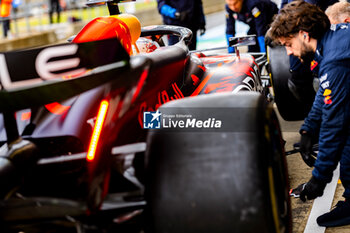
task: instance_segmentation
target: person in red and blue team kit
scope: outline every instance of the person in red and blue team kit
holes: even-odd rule
[[[191,50],[195,50],[197,41],[197,31],[199,30],[201,35],[205,34],[206,27],[205,29],[206,24],[205,17],[201,0],[157,0],[159,13],[161,14],[163,19],[163,23],[167,25],[173,25],[182,26],[187,28],[191,30],[193,34],[189,48]],[[172,45],[178,42],[178,37],[174,36],[169,36],[169,45]]]
[[[314,66],[317,71],[320,84],[312,107],[300,130],[301,138],[318,135],[319,149],[310,180],[301,187],[300,199],[304,201],[311,200],[323,195],[326,184],[330,182],[336,167],[340,162],[340,179],[345,190],[343,194],[345,201],[339,201],[334,209],[318,217],[317,222],[319,226],[332,227],[350,224],[350,25],[346,23],[335,24],[331,25],[327,16],[319,7],[303,1],[293,1],[285,6],[280,12],[271,25],[269,33],[272,39],[285,47],[288,55],[293,55],[297,57],[303,62],[309,62],[314,59]]]
[[[294,56],[290,56],[290,67],[291,77],[288,81],[288,86],[291,92],[297,100],[305,104],[306,102],[310,109],[315,95],[315,91],[313,85],[313,81],[314,77],[310,69],[311,64],[301,63],[299,59]],[[321,8],[324,12],[328,6],[332,5],[339,0],[303,0],[311,4],[313,4]],[[280,10],[288,3],[289,3],[295,0],[282,0]]]
[[[229,38],[235,36],[235,24],[236,20],[241,21],[249,25],[248,35],[256,34],[257,38],[257,44],[248,47],[249,52],[266,52],[264,38],[266,33],[269,28],[269,25],[272,21],[274,15],[278,13],[278,9],[277,5],[273,2],[269,0],[226,0],[226,6],[225,4],[226,14],[226,33],[227,43],[229,40]],[[229,46],[228,50],[230,53],[234,52],[234,48]]]
[[[333,4],[326,8],[325,13],[328,17],[330,21],[331,24],[348,23],[350,23],[350,3],[345,1],[341,1],[343,2],[337,2]],[[312,150],[312,145],[315,140],[313,139],[317,138],[317,134],[313,136],[312,138],[310,134],[305,134],[302,138],[300,145],[301,153],[302,157],[306,164],[310,166],[311,168],[313,165],[315,160],[313,156],[311,156]],[[297,77],[299,80],[300,78],[299,85],[301,85],[303,80],[307,80],[308,78],[307,74],[310,72],[310,66],[311,65],[307,66],[304,65],[304,69],[309,69],[308,71],[303,73],[299,71],[300,75],[300,76]],[[311,83],[307,84],[308,80],[304,83],[304,87],[307,85],[311,85]],[[291,57],[292,57],[300,62],[300,60],[296,57],[291,55]],[[297,78],[295,76],[294,79],[296,79]],[[315,69],[314,74],[316,71]],[[304,76],[301,75],[303,74]]]

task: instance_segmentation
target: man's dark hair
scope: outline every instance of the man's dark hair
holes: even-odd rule
[[[330,22],[326,14],[318,7],[309,3],[302,1],[293,1],[282,8],[279,13],[274,20],[271,25],[269,33],[273,40],[283,37],[288,38],[292,37],[301,30],[309,33],[309,36],[315,39],[321,38],[324,34],[330,27]]]

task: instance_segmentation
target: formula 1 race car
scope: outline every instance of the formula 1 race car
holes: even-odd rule
[[[86,25],[69,43],[10,52],[0,54],[0,112],[0,181],[1,185],[0,232],[7,232],[143,232],[291,232],[291,211],[289,202],[287,169],[282,138],[278,120],[269,98],[268,74],[263,73],[268,63],[265,53],[239,53],[239,47],[251,43],[251,36],[232,38],[231,43],[236,49],[236,55],[213,51],[188,51],[191,31],[183,27],[159,25],[142,28],[136,17],[119,13],[117,1],[107,1],[111,16],[97,18]],[[179,42],[174,45],[166,45],[167,35],[179,36]],[[88,4],[102,4],[99,0]]]

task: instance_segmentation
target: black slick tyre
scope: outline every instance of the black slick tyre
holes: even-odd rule
[[[279,112],[283,119],[287,121],[291,121],[304,120],[308,113],[311,107],[312,100],[308,100],[300,101],[293,95],[288,86],[288,80],[290,80],[292,76],[290,70],[290,66],[289,57],[286,52],[285,48],[281,46],[277,46],[273,47],[268,47],[268,60],[270,68],[271,81],[274,93],[274,98]]]
[[[148,204],[147,213],[150,232],[184,233],[189,232],[240,232],[261,232],[272,233],[291,232],[291,213],[289,201],[287,170],[282,139],[277,118],[271,106],[266,103],[264,97],[258,93],[252,92],[243,92],[236,94],[219,94],[207,95],[173,101],[162,106],[159,112],[170,114],[189,114],[199,108],[209,109],[209,116],[201,116],[205,119],[214,115],[216,119],[222,119],[222,128],[218,130],[189,130],[181,128],[169,129],[155,129],[150,132],[147,140],[148,146],[146,154],[147,174],[146,199]]]

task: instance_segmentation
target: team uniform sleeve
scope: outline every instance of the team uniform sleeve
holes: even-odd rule
[[[324,72],[321,77],[320,92],[322,96],[318,95],[318,100],[323,97],[323,105],[321,105],[321,110],[322,118],[319,136],[319,152],[312,173],[315,178],[328,182],[331,181],[333,172],[341,158],[345,142],[347,138],[347,117],[349,109],[349,80],[350,67],[342,67],[333,65],[330,69],[327,69],[327,73]],[[327,79],[321,80],[326,75]]]

